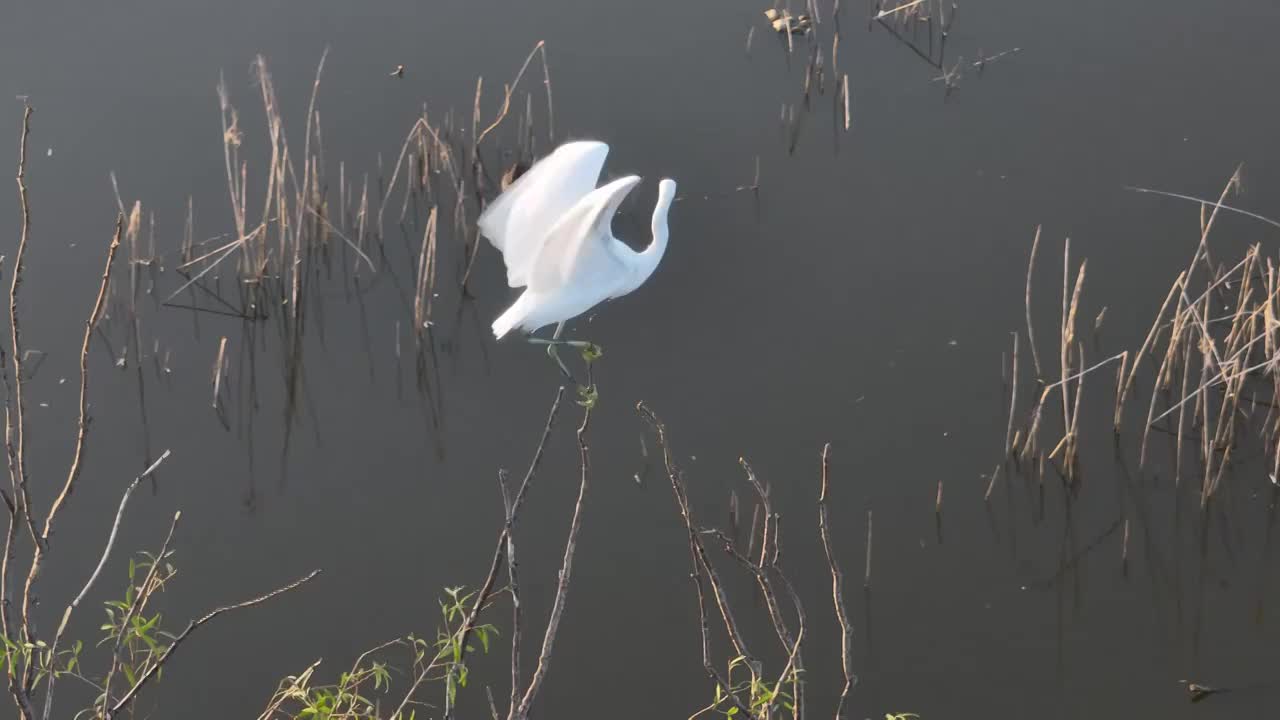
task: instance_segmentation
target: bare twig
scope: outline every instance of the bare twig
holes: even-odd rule
[[[828,524],[827,503],[829,458],[830,444],[824,445],[821,457],[821,487],[818,502],[818,521],[820,534],[832,580],[832,595],[836,616],[841,628],[841,655],[842,669],[845,681],[835,714],[835,719],[840,720],[845,717],[847,699],[855,681],[852,660],[853,627],[849,621],[843,597],[843,576],[832,550]],[[939,499],[942,493],[939,485]]]
[[[156,661],[139,677],[137,681],[115,704],[107,714],[108,720],[128,706],[135,698],[137,694],[171,657],[183,641],[196,629],[223,613],[258,605],[276,596],[295,589],[316,577],[322,571],[318,569],[295,581],[258,597],[235,604],[217,608],[197,620],[190,621],[186,628],[177,636]]]
[[[565,608],[571,579],[572,564],[576,550],[586,492],[590,475],[589,449],[585,438],[592,416],[592,405],[588,404],[585,408],[582,422],[577,430],[580,465],[580,484],[558,579],[557,588],[544,636],[541,650],[534,673],[516,711],[514,720],[526,720],[531,706],[541,688],[550,665],[554,644]],[[587,387],[595,387],[591,379],[591,367],[588,363],[588,378]]]
[[[34,515],[27,486],[27,473],[25,459],[25,407],[22,363],[24,358],[18,314],[18,295],[29,237],[31,218],[25,176],[27,150],[31,116],[34,108],[26,104],[24,111],[16,180],[18,185],[22,219],[19,243],[14,265],[10,288],[11,351],[13,367],[14,395],[12,401],[16,418],[15,428],[16,442],[9,451],[15,456],[17,496],[14,501],[20,501],[28,529],[36,546],[41,545],[41,538],[36,529]],[[24,602],[23,615],[24,635],[26,631],[27,611]],[[28,642],[32,642],[31,637],[24,637]]]
[[[111,553],[128,502],[133,492],[143,479],[151,475],[170,454],[170,450],[165,450],[160,457],[130,483],[123,494],[110,532],[99,562],[81,590],[65,610],[48,653],[50,657],[57,659],[57,648],[72,615],[74,611],[87,595],[99,577]],[[48,677],[48,684],[45,690],[45,701],[42,719],[47,720],[51,717],[51,710],[57,673],[51,673]]]
[[[109,246],[98,292],[94,304],[85,324],[80,354],[80,374],[79,411],[76,440],[72,463],[62,490],[54,501],[46,518],[42,535],[47,547],[53,524],[61,508],[74,489],[75,482],[80,475],[89,422],[87,397],[88,371],[87,365],[89,348],[92,334],[102,314],[110,282],[114,258],[119,247],[123,226],[123,215],[118,215],[113,236]]]

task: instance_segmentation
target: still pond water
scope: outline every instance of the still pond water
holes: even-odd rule
[[[745,525],[753,504],[737,458],[749,458],[783,517],[785,565],[809,611],[804,654],[810,716],[829,715],[843,683],[828,572],[815,524],[820,448],[831,443],[831,529],[855,632],[853,717],[992,718],[1271,717],[1280,703],[1273,672],[1280,657],[1269,484],[1258,464],[1242,458],[1223,503],[1202,517],[1193,486],[1173,487],[1165,450],[1139,470],[1134,436],[1112,443],[1107,380],[1086,397],[1079,492],[1069,497],[1054,475],[1040,497],[1015,473],[982,500],[1005,440],[1010,333],[1023,329],[1025,267],[1036,225],[1043,227],[1033,312],[1042,341],[1056,346],[1062,241],[1090,265],[1080,316],[1106,318],[1087,351],[1096,358],[1138,346],[1168,286],[1198,242],[1196,205],[1124,190],[1130,184],[1214,197],[1238,163],[1245,163],[1242,207],[1280,215],[1277,133],[1280,7],[1257,2],[967,2],[957,9],[940,70],[923,54],[846,2],[835,69],[830,4],[820,2],[825,84],[804,106],[807,39],[790,54],[753,4],[740,2],[252,1],[127,0],[108,4],[15,2],[0,27],[0,135],[14,164],[24,95],[35,106],[28,173],[33,225],[25,288],[24,341],[45,357],[28,385],[30,462],[37,506],[46,507],[73,440],[79,335],[117,208],[113,171],[126,209],[141,201],[144,224],[138,279],[136,344],[127,319],[129,248],[121,252],[109,318],[90,355],[91,429],[87,467],[50,559],[40,612],[49,627],[94,566],[122,488],[165,448],[173,453],[130,506],[113,561],[71,633],[91,637],[100,617],[93,605],[121,588],[127,553],[157,548],[178,509],[174,578],[159,605],[172,629],[211,607],[253,596],[320,567],[317,580],[268,604],[218,619],[192,636],[138,707],[151,717],[256,718],[280,679],[316,661],[330,678],[367,647],[410,632],[433,636],[442,587],[481,583],[503,515],[496,473],[527,466],[559,379],[537,348],[490,340],[487,325],[511,298],[497,253],[483,246],[461,300],[462,240],[442,234],[430,366],[417,368],[409,328],[424,208],[391,200],[375,274],[344,253],[311,287],[303,377],[289,393],[287,352],[274,325],[161,305],[175,289],[190,200],[196,242],[232,233],[216,87],[221,72],[241,118],[254,203],[270,156],[252,60],[265,56],[297,154],[317,65],[328,48],[317,100],[329,190],[386,180],[422,107],[467,144],[478,76],[486,125],[531,46],[545,40],[554,97],[554,138],[599,137],[613,146],[606,173],[637,172],[647,180],[615,225],[628,240],[642,244],[657,177],[680,180],[667,257],[648,285],[573,327],[605,348],[591,438],[592,474],[569,605],[536,717],[685,718],[708,702],[686,538],[654,441],[633,409],[642,399],[665,419],[701,522],[727,526],[734,493]],[[566,405],[518,529],[528,633],[546,618],[577,488],[576,405]],[[483,685],[506,698],[506,605],[492,616],[503,638],[473,665],[461,716],[488,717]],[[528,88],[539,153],[549,148],[541,65],[536,59],[494,147],[513,147]],[[1222,255],[1238,255],[1250,241],[1273,253],[1280,234],[1264,225],[1227,217],[1214,233]],[[774,638],[751,584],[723,564],[748,632],[763,646]],[[0,198],[12,258],[19,220],[16,192]],[[212,369],[226,338],[222,411],[211,407]],[[1233,689],[1192,705],[1181,680]],[[871,590],[863,592],[868,510],[874,513]],[[848,72],[850,129],[834,86]],[[88,702],[72,684],[58,708]],[[943,523],[934,516],[939,482],[944,486]],[[980,71],[973,62],[1019,47]]]

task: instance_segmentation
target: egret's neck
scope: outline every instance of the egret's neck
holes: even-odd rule
[[[653,273],[666,250],[668,239],[668,213],[675,196],[676,185],[674,181],[665,178],[660,184],[657,202],[652,217],[651,224],[652,240],[648,247],[637,255],[638,264],[637,269],[639,276],[637,280],[640,284]]]

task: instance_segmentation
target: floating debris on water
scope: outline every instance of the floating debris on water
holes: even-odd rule
[[[397,65],[395,69],[390,73],[390,76],[398,78],[403,78],[405,69],[403,64]]]
[[[770,22],[774,30],[780,33],[807,34],[812,27],[812,19],[807,15],[792,16],[789,11],[771,8],[764,11],[764,15]]]
[[[1184,684],[1188,693],[1190,702],[1197,703],[1212,695],[1223,692],[1223,689],[1203,685],[1193,682],[1183,680],[1179,683]]]

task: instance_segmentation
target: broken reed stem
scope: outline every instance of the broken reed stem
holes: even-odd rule
[[[160,656],[156,662],[146,670],[105,716],[109,720],[129,706],[137,694],[171,657],[184,640],[196,629],[223,613],[246,608],[261,604],[274,597],[300,587],[320,574],[321,570],[317,569],[300,579],[255,598],[231,605],[218,607],[199,619],[190,621],[186,628],[179,634]]]
[[[849,694],[855,681],[852,659],[853,629],[848,617],[843,595],[843,576],[833,553],[828,523],[827,502],[830,443],[826,443],[823,448],[821,456],[821,478],[820,495],[818,501],[818,519],[820,535],[832,580],[832,597],[837,619],[841,628],[841,664],[845,682],[839,700],[835,715],[836,720],[841,720],[845,715],[845,708]],[[941,498],[941,483],[940,481],[938,505],[940,510]]]

